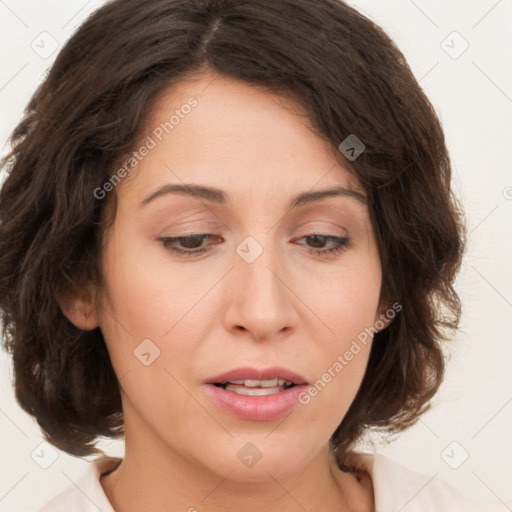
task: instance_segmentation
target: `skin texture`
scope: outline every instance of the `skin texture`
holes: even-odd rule
[[[371,344],[366,345],[308,405],[298,404],[287,417],[273,421],[246,421],[222,412],[204,392],[203,379],[244,365],[262,369],[279,364],[300,373],[312,384],[348,349],[361,331],[373,325],[387,308],[379,303],[382,268],[366,205],[351,197],[331,197],[291,210],[287,204],[299,193],[341,185],[365,193],[341,163],[340,154],[307,128],[297,106],[267,91],[225,77],[205,74],[161,96],[148,117],[146,136],[192,96],[199,104],[177,124],[116,188],[118,207],[115,222],[106,241],[102,264],[107,286],[96,302],[77,297],[62,307],[69,319],[85,330],[100,325],[121,387],[125,427],[126,455],[120,467],[100,480],[116,512],[175,510],[226,511],[372,510],[373,498],[371,480],[340,472],[329,457],[328,440],[348,410],[363,379]],[[232,199],[225,205],[179,194],[164,194],[143,206],[139,203],[166,183],[207,185],[224,190]],[[158,239],[207,233],[217,237],[174,247],[211,249],[193,257],[176,255]],[[350,238],[350,245],[336,254],[318,255],[308,251],[336,246],[334,241],[304,238],[316,234]],[[145,338],[160,349],[160,355],[147,367],[133,353]],[[250,235],[264,251],[250,264],[235,250]],[[261,459],[249,469],[237,457],[238,451],[249,441],[261,452]]]

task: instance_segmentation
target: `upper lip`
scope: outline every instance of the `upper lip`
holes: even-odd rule
[[[293,371],[283,367],[271,367],[263,369],[257,369],[249,367],[240,367],[206,379],[202,382],[210,384],[226,382],[234,380],[272,380],[276,378],[288,381],[297,385],[304,384],[308,384],[307,378]]]

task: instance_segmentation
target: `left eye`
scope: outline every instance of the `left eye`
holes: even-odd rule
[[[160,238],[159,240],[165,248],[177,254],[185,256],[193,256],[210,250],[210,247],[203,245],[203,241],[209,239],[211,240],[220,238],[220,235],[207,234],[199,234],[190,236],[176,237],[168,237]],[[326,255],[335,254],[350,247],[350,239],[347,237],[341,237],[330,235],[314,234],[299,238],[298,240],[308,239],[317,247],[309,247],[307,251],[311,254]],[[328,242],[331,242],[331,247],[325,248]],[[182,248],[178,247],[180,244]]]
[[[305,239],[309,239],[314,241],[314,244],[320,244],[322,248],[310,248],[308,252],[312,254],[327,255],[336,254],[341,251],[347,249],[350,245],[350,239],[347,237],[341,237],[329,235],[315,234],[303,237],[298,240]],[[323,247],[327,241],[332,241],[332,247],[325,249]]]

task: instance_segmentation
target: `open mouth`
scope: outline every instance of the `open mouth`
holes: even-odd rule
[[[276,366],[263,369],[247,367],[240,367],[208,378],[203,381],[205,392],[223,412],[246,421],[273,421],[281,418],[299,405],[299,396],[308,384],[308,380],[298,373],[282,366]]]
[[[292,382],[276,378],[271,380],[252,380],[248,379],[240,380],[233,380],[216,383],[213,383],[215,386],[240,395],[249,396],[263,396],[275,394],[295,386],[296,385]]]

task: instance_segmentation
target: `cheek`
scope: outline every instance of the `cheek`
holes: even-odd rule
[[[207,422],[207,418],[198,417],[200,409],[187,392],[187,385],[182,374],[186,374],[189,362],[193,359],[194,345],[181,342],[187,337],[186,330],[191,318],[187,313],[197,315],[197,311],[191,310],[191,306],[200,299],[199,290],[194,289],[177,268],[165,263],[159,251],[144,251],[126,235],[122,247],[114,244],[107,250],[104,263],[106,284],[109,292],[100,321],[114,369],[119,379],[124,396],[123,408],[126,412],[125,421],[136,421],[133,409],[141,413],[148,422],[174,432],[179,431],[183,422],[175,421],[182,415],[195,416],[198,422]],[[176,368],[182,369],[182,373],[177,373]]]
[[[183,270],[184,264],[171,264],[167,251],[150,248],[128,232],[117,233],[117,238],[123,240],[123,246],[113,243],[106,251],[104,264],[106,284],[109,292],[103,311],[108,310],[100,319],[101,326],[113,366],[129,402],[149,418],[155,413],[154,421],[169,425],[176,411],[196,417],[202,410],[187,392],[192,363],[201,357],[201,343],[208,334],[208,318],[215,306],[208,294],[218,280],[218,272],[191,273]]]
[[[311,280],[308,284],[311,288],[305,296],[314,304],[314,310],[323,321],[324,332],[330,333],[331,336],[324,336],[325,340],[330,338],[330,345],[337,350],[341,350],[365,329],[374,325],[378,309],[381,286],[381,276],[380,263],[375,254],[370,253],[363,257],[347,258],[346,263],[338,272],[333,274],[327,279],[316,281]],[[302,293],[306,293],[306,289]]]
[[[130,336],[139,341],[146,338],[161,340],[169,338],[177,325],[183,326],[185,318],[207,289],[208,279],[197,275],[192,283],[189,274],[185,273],[180,265],[171,265],[165,250],[143,243],[129,232],[122,234],[123,247],[114,245],[107,251],[104,267],[109,295],[108,300],[117,319],[122,320],[124,331],[123,337]],[[106,318],[108,324],[110,318]]]
[[[310,361],[315,361],[316,379],[313,386],[303,396],[302,402],[309,407],[312,421],[324,421],[316,418],[323,418],[330,424],[330,428],[336,428],[350,406],[364,377],[371,348],[380,294],[381,273],[377,258],[368,258],[348,266],[334,279],[330,279],[328,291],[321,293],[319,288],[309,295],[315,305],[315,312],[322,321],[321,329],[314,338],[316,342],[314,346],[308,346],[305,358]],[[330,411],[327,416],[324,411]]]

